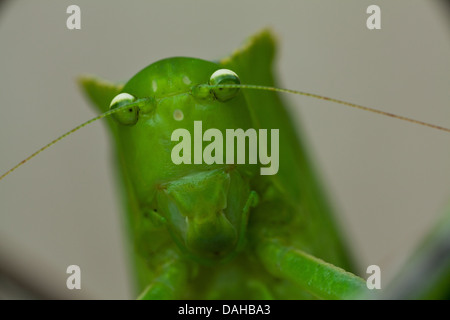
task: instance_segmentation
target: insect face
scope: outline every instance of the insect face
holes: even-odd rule
[[[234,84],[239,83],[239,78],[233,71],[222,70],[214,63],[197,59],[173,58],[159,61],[142,70],[125,85],[121,93],[114,98],[111,104],[111,108],[119,107],[127,104],[134,105],[142,99],[145,110],[136,107],[122,110],[116,114],[118,142],[126,172],[131,181],[142,211],[155,210],[166,223],[166,227],[179,247],[187,254],[203,261],[215,261],[225,259],[233,253],[242,239],[247,221],[246,215],[253,200],[249,185],[250,178],[257,170],[257,165],[231,165],[226,163],[224,153],[222,163],[207,164],[196,160],[189,164],[183,163],[174,163],[171,157],[172,150],[177,143],[171,140],[174,131],[181,128],[188,131],[192,137],[193,147],[190,151],[193,155],[200,139],[200,149],[203,138],[202,132],[199,137],[194,126],[194,121],[202,121],[204,131],[212,129],[225,133],[226,129],[249,129],[253,124],[244,98],[237,89],[207,90],[200,92],[192,92],[200,85],[229,83]]]

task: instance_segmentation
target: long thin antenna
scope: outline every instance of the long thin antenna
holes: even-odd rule
[[[0,176],[0,181],[15,170],[23,165],[30,160],[56,143],[75,132],[84,127],[96,121],[106,117],[112,114],[134,106],[139,105],[142,101],[137,99],[135,102],[119,107],[110,110],[91,119],[81,124],[69,131],[60,136],[38,150],[16,165]]]
[[[450,129],[445,127],[421,121],[387,112],[372,108],[363,106],[356,104],[340,100],[319,95],[295,90],[278,88],[273,87],[256,85],[236,84],[224,84],[222,85],[201,85],[201,86],[213,88],[237,88],[259,90],[278,92],[295,94],[314,98],[333,102],[350,107],[371,112],[416,124],[447,132],[450,133]]]
[[[236,84],[222,84],[220,85],[198,85],[201,87],[213,89],[216,88],[233,88],[248,89],[287,93],[305,96],[314,98],[333,102],[350,107],[371,112],[416,124],[443,131],[450,133],[450,129],[445,127],[440,126],[398,115],[372,108],[363,106],[356,104],[311,93],[303,92],[295,90],[287,89],[256,85]],[[134,106],[139,106],[145,98],[139,99],[134,102],[108,111],[83,123],[60,136],[35,152],[0,176],[0,181],[15,170],[23,165],[31,159],[61,140],[82,128],[96,121],[106,117],[112,114]]]

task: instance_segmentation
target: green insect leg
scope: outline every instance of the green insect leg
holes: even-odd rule
[[[314,296],[320,299],[346,299],[350,298],[363,290],[367,290],[364,280],[342,269],[295,248],[283,245],[279,240],[273,239],[260,240],[256,248],[257,255],[268,272],[277,277],[294,282],[302,288]]]
[[[147,286],[138,298],[138,300],[169,300],[180,299],[184,292],[188,281],[190,268],[186,262],[179,260],[172,260],[160,269],[163,271]]]

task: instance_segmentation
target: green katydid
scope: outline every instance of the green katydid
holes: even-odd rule
[[[128,196],[128,222],[135,246],[134,258],[138,283],[142,298],[260,298],[344,298],[364,288],[364,282],[359,278],[341,269],[352,271],[352,265],[335,225],[331,213],[301,142],[292,126],[279,94],[271,88],[275,85],[271,69],[274,52],[273,38],[269,32],[263,32],[251,39],[248,45],[228,58],[216,63],[190,58],[171,58],[154,63],[140,72],[125,85],[115,85],[90,78],[81,79],[82,86],[103,114],[87,123],[113,114],[117,121],[108,120],[115,139],[122,177]],[[223,131],[232,128],[275,128],[280,130],[280,169],[274,176],[259,176],[252,165],[175,165],[170,158],[172,146],[171,133],[181,125],[191,132],[193,121],[203,120],[204,128],[218,128]],[[241,86],[236,79],[228,77],[224,83],[212,76],[221,69],[231,70],[240,77]],[[407,120],[447,131],[448,129],[413,120]],[[31,156],[32,157],[67,135],[67,133]],[[68,133],[83,127],[86,123]]]

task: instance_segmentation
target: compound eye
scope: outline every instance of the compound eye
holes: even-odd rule
[[[113,118],[119,123],[123,125],[130,126],[134,125],[137,123],[139,116],[139,106],[130,106],[130,107],[116,113],[112,114]],[[114,97],[110,104],[110,110],[132,103],[136,101],[135,97],[127,93],[121,93]]]
[[[219,69],[212,74],[209,81],[209,85],[220,85],[233,84],[240,85],[240,79],[236,73],[228,69]],[[239,88],[232,88],[221,87],[217,88],[213,88],[212,91],[217,100],[224,102],[229,100],[235,97],[239,93]]]

